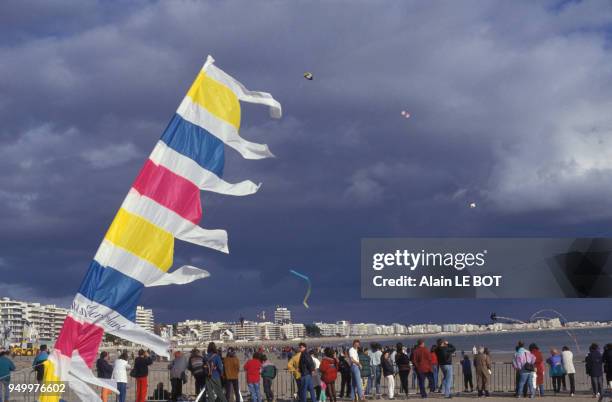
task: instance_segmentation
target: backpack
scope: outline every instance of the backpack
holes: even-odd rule
[[[192,356],[189,360],[189,368],[191,372],[194,377],[199,377],[203,376],[207,377],[210,376],[210,371],[207,363],[202,356]]]
[[[525,371],[530,372],[535,372],[536,370],[535,366],[534,364],[527,361],[524,365],[523,368]],[[527,353],[525,351],[524,355],[526,356],[527,359]]]
[[[261,374],[263,378],[275,379],[273,378],[275,378],[277,374],[277,370],[275,366],[273,365],[267,365],[262,368]]]
[[[214,362],[214,357],[218,356],[215,354],[213,354],[209,356],[204,358],[204,374],[205,376],[210,378],[215,371],[217,371],[217,366]]]

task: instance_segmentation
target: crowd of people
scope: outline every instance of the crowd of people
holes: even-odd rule
[[[398,342],[394,348],[373,343],[369,347],[362,347],[360,340],[355,340],[350,348],[336,349],[326,348],[322,351],[323,361],[316,359],[321,351],[313,350],[307,351],[306,344],[301,343],[295,353],[289,355],[288,370],[293,374],[298,390],[296,397],[300,402],[306,402],[309,395],[312,401],[328,400],[336,402],[335,384],[338,374],[340,378],[339,398],[346,396],[351,400],[378,399],[382,397],[381,380],[386,379],[386,397],[391,400],[395,398],[396,376],[399,380],[399,391],[409,396],[409,380],[412,372],[413,384],[417,382],[421,398],[427,398],[430,393],[440,393],[449,399],[453,397],[453,360],[457,352],[456,348],[446,340],[440,339],[428,348],[424,340],[419,340],[411,349]],[[518,342],[512,360],[512,365],[515,371],[515,398],[544,396],[546,365],[553,384],[553,396],[565,391],[572,397],[576,392],[574,354],[567,345],[560,350],[550,349],[550,355],[546,358],[535,343],[526,348],[523,342]],[[478,397],[489,397],[493,364],[489,350],[485,347],[473,347],[472,358],[462,350],[460,361],[464,393],[474,393],[474,381]],[[602,352],[597,344],[592,344],[585,360],[586,374],[590,377],[593,397],[599,397],[604,390],[603,378],[605,373],[607,386],[612,388],[612,344],[607,344]],[[325,398],[321,398],[321,391],[325,389]]]
[[[387,399],[395,400],[397,383],[400,393],[409,396],[410,390],[409,382],[412,375],[412,388],[417,387],[421,397],[426,398],[432,393],[440,393],[446,398],[453,398],[453,372],[456,362],[461,369],[464,393],[476,392],[479,398],[490,396],[493,362],[489,350],[483,346],[473,348],[471,355],[457,349],[445,339],[439,339],[432,346],[426,345],[424,340],[418,340],[411,348],[399,343],[392,347],[373,342],[368,347],[355,340],[350,347],[316,347],[309,350],[304,342],[295,347],[226,348],[225,353],[211,341],[204,352],[196,348],[187,353],[176,351],[169,362],[170,391],[166,390],[162,381],[154,388],[152,399],[178,401],[188,399],[183,393],[184,386],[192,377],[196,395],[202,394],[202,402],[243,402],[239,382],[241,368],[245,373],[246,385],[252,402],[274,402],[273,382],[277,375],[277,368],[266,353],[287,359],[287,369],[294,379],[297,391],[294,396],[299,402],[314,401],[337,402],[337,398],[347,398],[351,400],[378,399],[385,395]],[[575,356],[568,346],[544,352],[534,343],[528,346],[518,341],[512,359],[515,376],[515,397],[545,396],[545,381],[547,371],[552,380],[552,396],[564,392],[574,397],[576,391]],[[149,367],[159,358],[150,352],[140,349],[135,356],[122,350],[111,364],[109,352],[102,351],[95,364],[98,377],[116,381],[119,393],[116,400],[126,402],[128,378],[134,377],[136,402],[147,401]],[[584,361],[594,397],[602,395],[605,385],[612,389],[612,344],[605,345],[602,352],[598,344],[592,344]],[[9,385],[15,366],[8,351],[0,350],[0,402],[9,400]],[[48,358],[47,348],[43,344],[31,363],[39,383],[43,382],[45,362]],[[112,391],[102,388],[101,401],[108,402]],[[240,352],[245,357],[242,365],[238,356]]]
[[[175,401],[183,399],[183,386],[188,380],[188,372],[194,380],[196,396],[202,394],[206,402],[225,402],[229,401],[242,402],[242,397],[240,393],[239,376],[241,368],[245,371],[247,386],[253,402],[262,402],[264,394],[267,402],[272,402],[274,398],[272,383],[277,374],[277,368],[267,357],[262,349],[250,351],[250,355],[242,367],[235,349],[231,347],[227,349],[224,355],[214,342],[210,342],[205,353],[194,347],[187,356],[180,351],[174,352],[173,358],[169,364],[171,390],[168,396],[159,398]],[[260,385],[263,381],[263,393]]]

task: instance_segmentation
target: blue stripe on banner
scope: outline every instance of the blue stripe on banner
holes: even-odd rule
[[[94,260],[93,260],[90,265],[86,275],[82,282],[78,292],[87,298],[108,307],[132,321],[135,321],[135,315],[136,307],[144,286],[141,282],[131,278],[112,268],[104,267]]]
[[[161,140],[174,150],[190,158],[196,162],[202,167],[212,172],[221,177],[223,173],[224,163],[224,144],[220,139],[198,126],[187,121],[177,114],[175,114],[162,135]]]

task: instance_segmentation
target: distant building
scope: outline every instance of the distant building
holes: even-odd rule
[[[136,324],[148,331],[153,332],[154,330],[154,315],[152,309],[146,309],[142,306],[137,306],[136,311]]]
[[[280,326],[281,333],[282,339],[287,339],[304,338],[306,333],[304,324],[285,324]]]
[[[8,328],[8,343],[33,342],[46,343],[50,343],[56,339],[61,329],[68,310],[54,305],[42,305],[44,304],[12,300],[9,298],[5,297],[0,300],[0,319],[4,327]]]
[[[336,327],[337,331],[340,336],[349,336],[350,330],[350,323],[347,321],[343,320],[341,321],[337,321],[336,323]]]
[[[281,328],[279,324],[268,322],[263,322],[258,324],[259,330],[259,339],[266,340],[278,340],[282,338]]]
[[[284,307],[277,306],[274,312],[274,323],[277,324],[287,324],[292,322],[291,317],[291,311]]]
[[[185,320],[187,321],[177,322],[177,334],[181,335],[185,340],[198,341],[203,341],[212,340],[211,335],[213,331],[213,325],[208,322],[200,320]]]
[[[337,336],[338,332],[336,324],[317,322],[313,323],[318,327],[320,331],[320,335],[324,337],[328,337]]]
[[[255,340],[259,338],[259,329],[256,322],[249,321],[245,321],[242,323],[238,323],[234,325],[230,328],[234,335],[234,340]]]

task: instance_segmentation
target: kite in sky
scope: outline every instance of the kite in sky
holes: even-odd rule
[[[240,101],[268,105],[272,118],[281,118],[281,106],[269,93],[249,91],[239,82],[215,66],[213,57],[208,56],[207,60],[139,173],[99,247],[80,286],[51,355],[45,364],[45,383],[65,381],[83,401],[100,401],[100,397],[87,383],[117,391],[115,381],[97,378],[91,370],[105,332],[143,346],[162,356],[168,356],[169,345],[166,340],[142,328],[134,322],[136,306],[145,287],[187,283],[210,276],[207,271],[190,266],[184,266],[172,272],[174,243],[175,238],[228,253],[226,230],[201,228],[198,224],[202,216],[200,189],[227,195],[243,196],[255,193],[260,186],[248,180],[233,184],[223,180],[225,144],[234,149],[246,159],[260,159],[273,156],[266,145],[249,142],[239,135],[241,115]],[[41,395],[40,401],[59,401],[59,395]]]
[[[309,80],[313,80],[314,77],[312,73],[310,72],[305,72],[303,75],[305,79]]]
[[[309,308],[307,301],[310,295],[311,291],[311,281],[309,277],[294,270],[290,270],[291,273],[302,279],[306,281],[308,285],[308,288],[305,296],[303,301],[303,305],[307,308]]]

